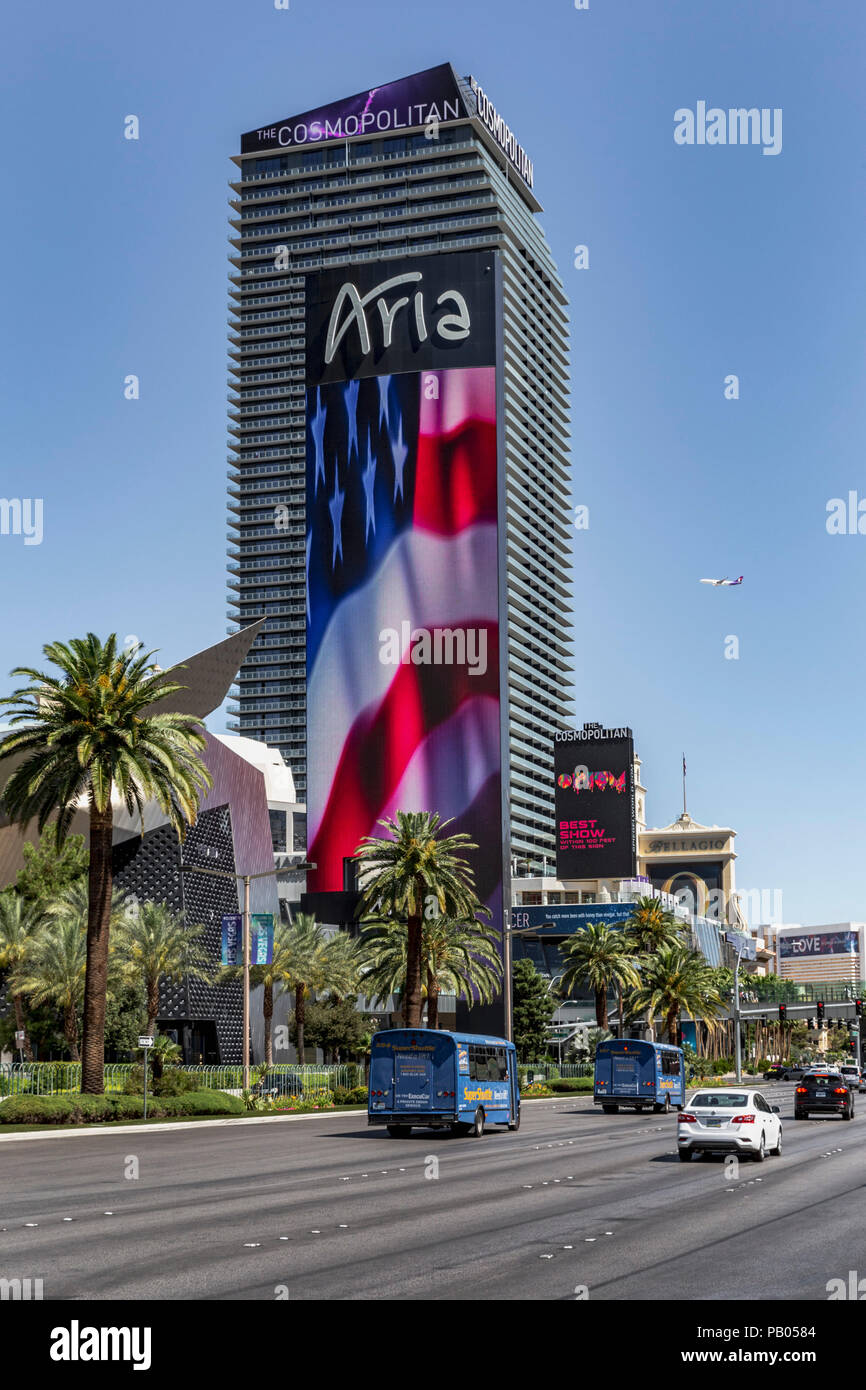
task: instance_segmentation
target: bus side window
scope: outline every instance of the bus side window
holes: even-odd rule
[[[495,1060],[497,1071],[496,1080],[506,1080],[508,1076],[507,1055],[505,1049],[497,1048],[495,1051]]]
[[[470,1045],[468,1049],[469,1057],[469,1074],[470,1080],[475,1081],[479,1079],[478,1074],[478,1055],[479,1049],[474,1045]]]

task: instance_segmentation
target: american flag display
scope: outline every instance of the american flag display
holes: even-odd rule
[[[499,648],[496,367],[489,366],[382,375],[310,386],[307,395],[307,585],[308,857],[319,867],[308,876],[309,891],[340,891],[343,886],[343,859],[354,853],[363,835],[383,833],[376,822],[398,811],[436,811],[455,820],[447,833],[464,829],[481,848],[469,855],[479,897],[496,910],[501,903],[502,801]]]

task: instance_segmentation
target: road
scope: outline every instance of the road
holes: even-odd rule
[[[63,1137],[0,1144],[0,1277],[43,1277],[45,1299],[452,1299],[624,1300],[827,1299],[826,1282],[865,1267],[866,1096],[850,1124],[835,1118],[793,1122],[791,1084],[763,1088],[785,1122],[783,1157],[742,1164],[732,1181],[718,1158],[680,1164],[675,1151],[676,1117],[626,1114],[603,1117],[587,1098],[525,1104],[519,1132],[492,1131],[479,1140],[421,1131],[397,1141],[367,1127],[365,1115],[346,1115],[245,1126]]]

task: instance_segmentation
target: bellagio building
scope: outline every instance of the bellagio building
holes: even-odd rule
[[[496,252],[501,265],[501,310],[507,583],[508,756],[512,854],[536,861],[553,855],[552,737],[569,715],[570,590],[564,577],[571,548],[566,297],[541,226],[531,159],[477,82],[444,65],[244,134],[232,188],[230,463],[230,616],[239,627],[264,617],[266,625],[239,672],[231,715],[235,732],[278,747],[293,770],[299,802],[307,789],[305,726],[305,284],[310,274],[380,263],[383,281],[392,262],[469,251]]]

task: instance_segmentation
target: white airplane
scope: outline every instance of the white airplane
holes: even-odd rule
[[[735,579],[727,578],[717,579],[705,578],[700,580],[701,583],[710,584],[714,586],[737,586],[742,584],[744,576],[742,575]]]

